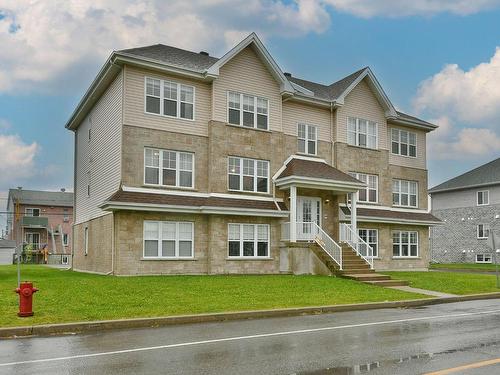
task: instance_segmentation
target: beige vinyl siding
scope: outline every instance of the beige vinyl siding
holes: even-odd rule
[[[388,137],[389,159],[389,163],[395,165],[410,167],[415,168],[426,169],[426,134],[424,131],[416,130],[412,128],[407,128],[388,124]],[[417,140],[417,158],[392,154],[391,149],[391,129],[394,128],[404,130],[415,133]]]
[[[278,131],[282,131],[281,126],[281,106],[282,106],[279,83],[277,82],[251,47],[247,47],[222,67],[219,72],[219,76],[213,83],[213,119],[219,121],[227,123],[227,95],[228,91],[233,91],[266,98],[269,102],[269,130]]]
[[[122,113],[122,90],[123,76],[121,72],[110,85],[85,118],[75,132],[76,142],[76,148],[75,215],[76,224],[107,214],[98,207],[101,203],[112,195],[119,187],[121,166],[121,135]],[[90,197],[87,196],[88,171],[91,177]],[[89,127],[91,130],[91,139],[89,143],[88,136]]]
[[[330,111],[320,108],[306,105],[289,101],[283,103],[283,132],[288,135],[297,136],[297,123],[303,123],[313,125],[317,127],[318,137],[319,141],[331,142],[331,136]]]
[[[358,84],[345,98],[344,105],[337,110],[337,141],[347,143],[347,125],[348,117],[356,117],[378,122],[378,149],[388,149],[387,138],[387,124],[385,116],[385,112],[375,95],[367,84],[365,79]]]
[[[210,118],[211,108],[211,85],[207,83],[182,78],[174,76],[160,74],[132,67],[126,66],[124,70],[125,74],[124,101],[124,124],[134,126],[197,135],[208,136],[208,122]],[[194,120],[180,119],[154,114],[145,113],[144,103],[145,97],[145,77],[168,80],[192,86],[195,88]]]

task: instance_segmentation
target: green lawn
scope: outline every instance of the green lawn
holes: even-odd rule
[[[431,270],[432,269],[444,269],[461,270],[484,271],[496,271],[495,264],[475,264],[453,263],[446,263],[441,264],[439,263],[435,263],[430,265]]]
[[[383,272],[395,278],[409,281],[411,287],[419,288],[460,295],[494,292],[500,292],[500,289],[496,288],[496,276],[490,275],[467,273],[447,272]]]
[[[416,294],[363,284],[352,280],[331,277],[278,275],[268,276],[159,276],[125,277],[102,276],[48,268],[43,266],[34,266],[22,265],[22,279],[33,281],[35,286],[41,290],[34,295],[34,318],[17,318],[18,296],[13,291],[17,283],[15,266],[0,266],[0,326],[10,326],[137,317],[150,317],[202,313],[342,304],[412,299],[429,297]]]

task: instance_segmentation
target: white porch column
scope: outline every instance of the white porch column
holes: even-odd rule
[[[357,192],[352,193],[351,206],[351,227],[354,233],[357,234],[357,206],[358,194],[360,194],[356,191]]]
[[[297,190],[296,186],[292,185],[291,187],[290,185],[290,242],[296,242],[296,223],[297,201]]]

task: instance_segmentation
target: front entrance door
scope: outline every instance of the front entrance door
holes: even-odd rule
[[[315,235],[314,225],[308,223],[317,223],[321,228],[321,198],[317,197],[312,197],[299,196],[297,199],[297,223],[301,223],[297,225],[297,240],[313,240]]]

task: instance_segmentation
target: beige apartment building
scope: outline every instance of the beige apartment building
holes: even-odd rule
[[[395,110],[370,68],[364,68],[330,85],[311,82],[283,73],[257,36],[253,33],[220,58],[159,44],[113,52],[66,124],[75,134],[75,192],[73,268],[82,271],[121,275],[156,274],[227,274],[329,273],[358,268],[421,270],[427,268],[429,260],[428,227],[440,222],[427,211],[426,136],[437,126]]]

